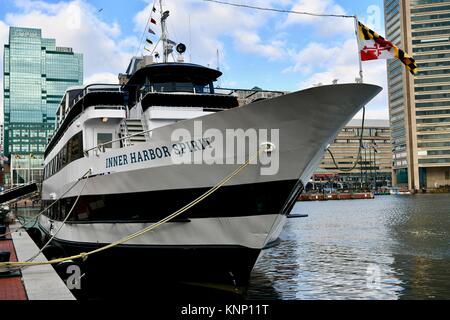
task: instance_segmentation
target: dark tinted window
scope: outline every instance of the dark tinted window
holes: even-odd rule
[[[45,178],[49,177],[56,173],[68,164],[78,159],[83,157],[83,136],[81,131],[71,138],[55,157],[46,165],[45,169]]]

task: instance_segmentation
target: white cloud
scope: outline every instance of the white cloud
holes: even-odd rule
[[[222,57],[227,55],[222,38],[231,38],[234,42],[235,46],[238,51],[257,54],[261,56],[276,59],[280,57],[280,48],[274,48],[280,44],[279,40],[273,39],[263,42],[258,34],[258,29],[265,24],[272,13],[245,9],[211,3],[200,2],[196,0],[174,0],[166,3],[167,8],[171,13],[168,28],[173,41],[184,42],[188,47],[187,57],[192,56],[192,61],[207,65],[216,65],[216,51],[220,50]],[[149,5],[134,17],[135,31],[142,32],[147,20],[154,1],[148,1]],[[251,0],[247,4],[261,4],[261,1]],[[279,1],[265,1],[265,6]]]
[[[0,20],[0,53],[2,56],[3,57],[4,44],[8,43],[9,33],[9,27],[4,22]]]
[[[85,84],[101,83],[102,84],[117,84],[119,83],[118,79],[118,75],[111,73],[105,72],[103,73],[99,73],[93,74],[85,79]]]
[[[327,46],[326,44],[317,42],[311,42],[303,49],[297,52],[290,50],[289,55],[293,62],[292,66],[288,67],[284,72],[296,72],[309,73],[315,70],[327,69],[332,64],[341,65],[350,64],[356,61],[357,53],[356,41],[354,40],[348,39],[339,46]]]
[[[235,45],[245,52],[259,55],[269,59],[270,60],[277,60],[285,58],[286,53],[283,49],[285,46],[285,42],[280,40],[274,40],[267,44],[263,44],[260,37],[256,32],[248,31],[236,31],[235,34]]]
[[[389,120],[389,113],[387,108],[378,108],[371,106],[370,106],[366,108],[366,112],[365,119],[380,119]],[[362,119],[362,109],[361,111],[356,114],[358,115],[355,115],[354,119]]]
[[[42,29],[43,37],[55,38],[58,46],[72,47],[76,51],[84,54],[84,63],[85,77],[88,78],[95,74],[109,72],[124,72],[135,48],[136,40],[131,37],[121,38],[121,31],[118,23],[107,23],[101,20],[96,14],[97,10],[84,0],[75,0],[68,2],[61,2],[54,4],[49,4],[42,1],[20,0],[15,2],[24,12],[6,14],[6,23],[12,26],[32,27]]]
[[[356,39],[354,32],[354,20],[350,18],[320,18],[308,16],[290,14],[284,24],[285,28],[296,23],[312,27],[318,34],[317,40],[324,36],[331,36],[335,37],[332,44],[318,41],[310,42],[303,48],[297,51],[288,50],[292,65],[283,71],[302,74],[305,80],[300,81],[298,85],[301,89],[318,84],[331,84],[334,79],[338,79],[338,83],[355,83],[355,78],[359,77],[358,54]],[[366,112],[367,118],[388,118],[387,84],[386,73],[386,60],[380,60],[363,63],[364,82],[380,85],[384,90],[367,105]],[[347,14],[345,10],[333,0],[298,0],[291,10],[318,13]],[[367,12],[371,15],[366,19],[374,24],[378,21],[373,6]]]
[[[354,20],[349,18],[346,19],[330,17],[320,17],[309,15],[302,15],[290,13],[284,23],[284,27],[290,26],[294,24],[309,25],[313,26],[315,31],[321,36],[328,36],[343,32],[347,32],[354,29]],[[291,8],[292,11],[313,13],[318,14],[326,14],[347,15],[345,10],[333,0],[298,0]]]
[[[359,77],[358,54],[356,39],[348,39],[339,46],[328,46],[322,43],[311,43],[304,49],[295,54],[291,54],[293,61],[293,65],[285,71],[300,72],[307,75],[306,80],[302,80],[298,86],[302,89],[307,88],[320,83],[324,85],[331,84],[334,79],[338,79],[338,83],[355,83],[355,78]],[[363,62],[363,70],[364,82],[378,85],[382,87],[383,91],[370,102],[367,107],[367,112],[368,118],[373,118],[379,116],[383,118],[388,118],[387,84],[386,71],[386,60],[373,61]]]
[[[44,1],[40,1],[34,0],[36,1],[24,0],[15,0],[14,2],[16,7],[21,8],[24,13],[28,13],[32,12],[36,10],[43,11],[45,11],[49,13],[55,13],[61,9],[61,7],[65,4],[61,3],[48,3]]]

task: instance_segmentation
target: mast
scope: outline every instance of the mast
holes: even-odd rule
[[[219,50],[218,48],[216,52],[217,56],[217,70],[220,71],[220,61]]]
[[[164,12],[163,9],[162,0],[159,0],[161,16],[161,39],[163,47],[163,62],[166,63],[168,62],[169,49],[168,44],[168,37],[167,33],[166,20],[169,15],[169,11]]]

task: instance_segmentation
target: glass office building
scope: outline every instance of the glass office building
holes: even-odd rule
[[[450,1],[440,0],[385,0],[385,13],[386,37],[407,52],[413,55],[417,62],[420,71],[413,77],[398,60],[388,60],[388,79],[391,131],[393,147],[393,184],[398,185],[404,185],[416,190],[425,189],[446,188],[450,186],[450,33]]]
[[[43,154],[49,137],[53,132],[55,125],[55,113],[66,89],[71,86],[83,84],[83,59],[82,54],[74,53],[71,48],[57,47],[55,39],[42,38],[41,30],[37,29],[10,27],[9,42],[4,48],[4,154],[10,158],[11,166],[11,184],[19,184],[31,180],[40,180],[42,175]]]

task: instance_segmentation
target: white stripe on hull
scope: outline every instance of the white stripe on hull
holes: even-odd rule
[[[82,195],[99,195],[133,193],[154,191],[205,188],[211,188],[221,180],[236,169],[239,165],[230,165],[183,164],[152,168],[147,168],[90,177],[83,191]],[[311,173],[304,170],[295,159],[299,157],[301,151],[296,151],[286,155],[282,154],[283,159],[286,165],[281,167],[278,174],[271,176],[261,176],[259,172],[261,167],[258,165],[250,165],[225,185],[229,186],[289,180],[297,180],[308,181]],[[47,192],[42,194],[43,200],[51,200],[50,193],[55,193],[57,197],[66,190],[70,189],[74,182],[67,183],[67,180],[62,179],[59,183],[45,183]],[[76,197],[81,191],[85,182],[82,181],[68,193],[65,197]],[[65,167],[62,171],[67,170]],[[315,157],[313,161],[317,161]]]
[[[184,246],[221,245],[242,246],[254,249],[261,249],[270,241],[278,237],[286,220],[285,216],[275,214],[273,215],[262,215],[222,218],[194,218],[187,222],[169,222],[149,232],[126,243],[130,245],[171,246]],[[111,243],[142,229],[150,225],[149,223],[98,223],[92,224],[85,223],[81,224],[65,224],[55,239],[80,243],[102,244]],[[52,232],[59,229],[61,222],[55,221],[51,222],[46,216],[41,216],[40,224],[47,232],[53,222]]]

